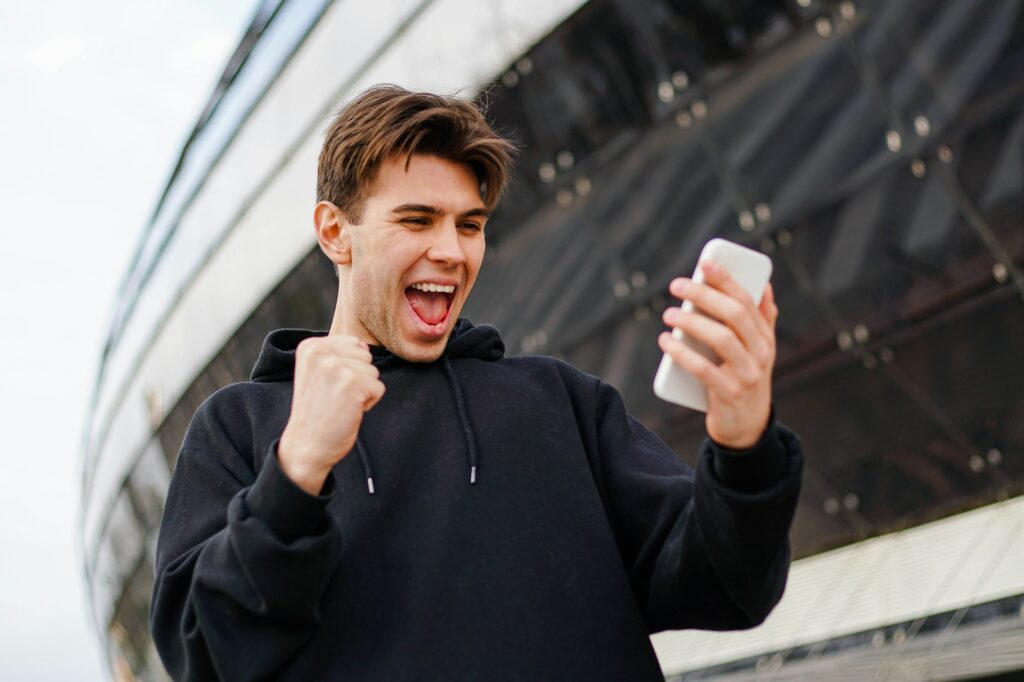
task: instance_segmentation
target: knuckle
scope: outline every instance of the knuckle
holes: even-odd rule
[[[317,339],[313,338],[308,338],[301,341],[297,344],[295,352],[297,357],[301,358],[305,358],[311,355],[315,350],[317,346]]]
[[[743,391],[748,391],[756,387],[760,378],[760,373],[755,369],[751,368],[740,374],[739,378],[740,380],[738,388]]]
[[[732,300],[728,306],[726,315],[729,322],[735,327],[741,324],[747,316],[747,312],[745,307],[742,304]]]
[[[744,392],[742,385],[735,382],[730,382],[726,389],[726,396],[730,402],[734,403],[738,402],[742,399]]]
[[[719,328],[715,330],[713,337],[716,345],[721,348],[728,351],[735,351],[737,348],[738,341],[733,333],[728,329],[719,327]]]

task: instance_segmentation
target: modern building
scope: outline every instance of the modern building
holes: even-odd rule
[[[97,627],[116,679],[165,679],[147,629],[155,538],[171,468],[193,410],[218,387],[246,378],[266,332],[284,326],[323,328],[330,323],[336,283],[311,230],[316,158],[329,115],[367,85],[383,82],[477,98],[499,129],[524,145],[510,193],[488,226],[488,254],[465,316],[497,325],[512,353],[556,354],[618,386],[631,411],[689,460],[704,432],[701,416],[659,401],[651,391],[668,280],[691,271],[703,242],[718,235],[771,254],[780,309],[776,394],[777,413],[803,437],[808,456],[804,491],[792,537],[796,560],[785,599],[764,625],[742,633],[667,632],[653,638],[666,675],[671,680],[1008,680],[1024,673],[1024,126],[1024,0],[588,0],[263,0],[185,147],[140,242],[117,299],[84,440],[81,542]]]

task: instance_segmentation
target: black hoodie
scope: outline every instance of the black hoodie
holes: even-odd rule
[[[797,500],[802,457],[798,440],[774,420],[752,451],[738,454],[704,441],[696,473],[652,433],[628,416],[615,389],[555,358],[507,357],[496,329],[460,320],[440,361],[415,365],[373,348],[387,393],[364,418],[357,448],[334,467],[320,496],[308,496],[281,472],[275,448],[290,411],[295,345],[313,332],[280,330],[269,335],[249,382],[221,389],[199,408],[189,428],[172,477],[158,542],[150,628],[160,655],[175,680],[662,680],[648,633],[681,628],[734,629],[754,626],[764,619],[782,594],[789,565],[787,535]]]

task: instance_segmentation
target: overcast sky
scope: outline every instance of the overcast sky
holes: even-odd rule
[[[101,0],[85,3],[74,0],[48,0],[0,5],[0,319],[0,355],[7,364],[0,394],[0,603],[0,680],[65,681],[106,679],[107,669],[86,600],[78,536],[81,469],[80,437],[115,290],[182,145],[257,5],[256,0]]]

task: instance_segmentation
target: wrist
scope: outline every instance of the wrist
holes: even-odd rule
[[[729,452],[733,454],[742,454],[757,449],[767,434],[774,420],[774,407],[770,406],[767,415],[761,424],[760,428],[749,432],[724,435],[714,434],[709,431],[708,435],[711,440],[720,450]]]
[[[276,454],[281,471],[300,488],[309,494],[315,496],[319,495],[323,487],[331,467],[320,464],[315,459],[308,457],[303,457],[300,450],[288,439],[286,431],[279,441]]]

